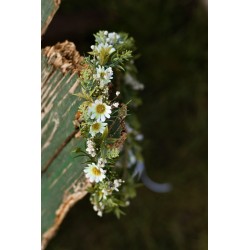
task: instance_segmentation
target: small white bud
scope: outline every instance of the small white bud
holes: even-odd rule
[[[119,103],[117,102],[113,103],[112,106],[114,106],[116,109],[119,105]]]
[[[98,211],[97,215],[100,217],[102,217],[102,211]]]

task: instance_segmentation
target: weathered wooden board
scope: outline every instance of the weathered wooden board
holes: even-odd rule
[[[42,112],[41,119],[41,148],[42,152],[41,163],[42,179],[41,183],[42,199],[42,206],[41,210],[42,220],[41,222],[42,226],[42,249],[44,249],[49,241],[55,234],[59,226],[69,209],[80,199],[86,195],[86,188],[87,184],[82,177],[82,171],[83,169],[81,164],[82,158],[74,158],[71,153],[74,148],[80,145],[84,148],[84,140],[75,138],[76,131],[73,124],[74,117],[81,100],[72,94],[79,91],[78,71],[77,69],[82,59],[72,43],[67,41],[55,46],[45,48],[42,52],[41,76],[42,80],[41,103]],[[63,58],[67,52],[67,59]]]
[[[63,43],[57,43],[55,46],[43,48],[41,58],[41,120],[41,170],[42,174],[41,185],[41,217],[42,249],[45,249],[49,241],[55,234],[62,221],[71,207],[79,200],[87,194],[86,189],[89,184],[83,179],[81,162],[85,159],[73,158],[71,151],[76,147],[80,145],[84,148],[84,140],[74,138],[77,132],[74,127],[73,123],[74,117],[80,102],[73,94],[79,91],[79,86],[78,75],[81,65],[82,58],[76,50],[75,45],[70,42],[66,41]],[[41,35],[44,34],[60,5],[61,0],[41,0]]]
[[[57,10],[58,9],[61,2],[61,0],[42,0],[41,3],[41,34],[42,36],[45,32],[49,24],[53,18]]]

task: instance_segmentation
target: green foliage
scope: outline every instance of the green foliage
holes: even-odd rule
[[[75,149],[74,153],[89,158],[84,164],[84,171],[88,180],[92,183],[92,187],[87,190],[91,193],[90,200],[94,209],[100,217],[104,213],[113,212],[119,218],[123,213],[120,207],[125,207],[129,205],[129,199],[134,198],[136,194],[135,187],[136,189],[135,180],[132,178],[133,168],[127,169],[131,167],[130,158],[133,153],[141,162],[140,148],[133,138],[136,134],[129,122],[135,123],[136,117],[131,116],[129,120],[125,121],[128,114],[128,105],[133,105],[133,100],[126,101],[128,96],[135,97],[137,105],[139,99],[134,92],[132,81],[129,88],[125,73],[135,72],[132,53],[134,48],[134,40],[125,33],[109,33],[106,31],[99,31],[95,36],[95,45],[91,46],[92,50],[89,56],[84,58],[82,70],[80,74],[81,90],[76,96],[84,100],[79,107],[74,124],[79,130],[82,138],[86,140],[86,151],[80,148]],[[134,167],[136,162],[133,162]]]

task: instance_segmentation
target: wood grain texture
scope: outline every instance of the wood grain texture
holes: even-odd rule
[[[53,18],[60,5],[61,1],[62,0],[42,0],[41,3],[41,35],[43,35],[46,31],[48,27],[48,26]]]
[[[41,220],[42,228],[42,249],[44,249],[50,240],[55,234],[63,219],[69,210],[77,201],[81,199],[87,194],[86,187],[89,185],[83,177],[83,167],[80,163],[85,160],[82,158],[73,158],[71,151],[76,147],[80,146],[84,148],[85,143],[83,139],[75,138],[75,129],[73,123],[74,117],[80,103],[80,101],[73,93],[79,92],[80,88],[78,78],[78,70],[74,70],[74,64],[64,70],[65,63],[70,64],[69,59],[66,63],[63,59],[64,54],[59,51],[66,51],[64,45],[68,48],[70,43],[72,50],[72,43],[68,42],[60,44],[60,50],[56,46],[47,48],[42,51],[41,78],[42,83],[41,100],[41,106],[42,110],[41,119],[41,151],[42,155],[41,159],[42,175],[41,185],[42,205],[41,209],[42,221]],[[60,56],[62,57],[61,64],[54,64]],[[53,49],[54,53],[50,53]]]

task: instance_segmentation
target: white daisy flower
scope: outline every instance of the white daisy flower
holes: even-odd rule
[[[88,164],[88,167],[84,169],[85,174],[87,178],[88,178],[91,183],[94,182],[98,183],[99,182],[106,178],[105,173],[107,172],[101,168],[94,163],[90,163],[92,164]]]
[[[107,124],[108,123],[97,122],[93,123],[90,127],[90,131],[89,131],[93,138],[97,133],[99,133],[103,134],[104,131]]]
[[[96,70],[96,74],[93,75],[94,79],[98,80],[99,82],[100,80],[100,87],[103,88],[104,86],[105,85],[111,81],[112,78],[113,80],[113,72],[111,67],[108,67],[106,70],[104,67],[99,65],[97,69]]]
[[[118,91],[116,91],[116,96],[119,96],[120,94],[120,92]]]
[[[96,100],[88,109],[88,111],[91,115],[91,119],[96,119],[97,122],[103,122],[107,119],[105,118],[110,118],[111,111],[111,107],[99,100]]]

